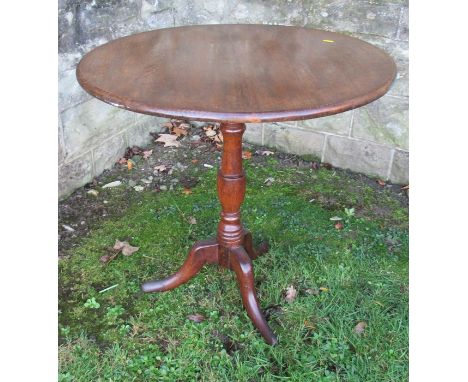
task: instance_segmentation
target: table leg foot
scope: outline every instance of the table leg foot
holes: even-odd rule
[[[142,290],[147,293],[152,292],[160,292],[173,289],[187,282],[197,274],[206,263],[217,263],[218,259],[218,243],[214,240],[203,240],[205,241],[200,241],[195,244],[190,251],[182,267],[174,274],[162,280],[154,280],[146,282],[142,285]]]
[[[257,249],[253,246],[253,242],[252,235],[249,230],[244,230],[244,247],[249,256],[252,260],[268,252],[269,248],[268,242],[266,241],[261,242]]]
[[[259,331],[267,343],[274,346],[277,342],[277,338],[268,325],[266,320],[260,308],[257,298],[254,283],[253,265],[249,256],[245,249],[241,246],[236,248],[230,248],[230,267],[236,274],[242,298],[243,304],[254,325]]]

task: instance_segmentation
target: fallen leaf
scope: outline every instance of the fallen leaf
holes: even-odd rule
[[[407,186],[402,186],[401,189],[404,190],[409,190],[409,185],[405,185]]]
[[[183,122],[178,125],[179,128],[187,130],[190,129],[191,125],[189,123]]]
[[[118,162],[120,164],[125,164],[127,163],[127,159],[124,157],[122,158],[120,158]]]
[[[190,218],[189,216],[187,220],[188,222],[188,223],[193,225],[197,224],[197,221],[195,217],[190,216]]]
[[[252,155],[253,154],[249,151],[243,151],[242,154],[242,158],[245,159],[251,159]]]
[[[197,159],[192,159],[191,162],[195,164],[199,162],[199,160]]]
[[[344,226],[342,222],[337,222],[335,225],[335,229],[339,230],[343,229]]]
[[[209,129],[205,131],[205,134],[206,136],[212,138],[210,137],[214,137],[218,134],[217,133],[216,131],[212,129]]]
[[[154,141],[164,143],[164,147],[180,147],[180,142],[177,141],[177,135],[167,134],[159,134],[159,138]]]
[[[89,189],[91,190],[87,191],[87,193],[93,196],[97,197],[99,193],[98,191],[94,189]]]
[[[304,320],[304,326],[310,330],[313,331],[317,328],[316,327],[314,323],[307,321],[309,320]]]
[[[386,185],[385,181],[384,181],[380,179],[378,179],[377,182],[380,186],[385,186]]]
[[[314,170],[319,170],[320,166],[321,165],[317,162],[315,161],[311,163],[311,168]]]
[[[147,159],[152,155],[153,151],[154,150],[146,150],[148,151],[143,151],[143,158],[146,159]]]
[[[128,242],[124,241],[122,242],[118,240],[116,240],[113,249],[117,251],[121,251],[124,256],[129,256],[133,254],[135,252],[139,250],[139,247],[135,247],[131,246]]]
[[[326,287],[321,287],[320,286],[319,291],[325,292],[328,292],[330,290]]]
[[[133,166],[134,166],[134,162],[130,159],[128,159],[127,162],[127,166],[128,170],[132,170]]]
[[[184,188],[182,192],[183,194],[187,195],[192,194],[192,190],[189,188]]]
[[[367,326],[367,323],[363,321],[361,321],[355,326],[354,331],[356,334],[361,335],[365,330]]]
[[[155,166],[154,169],[155,172],[162,172],[166,171],[167,167],[164,165],[157,165],[159,166]]]
[[[329,163],[322,163],[321,166],[323,166],[325,169],[330,170],[334,167]]]
[[[184,128],[178,127],[174,127],[172,130],[173,133],[177,135],[177,137],[184,136],[185,136],[189,133]]]
[[[197,313],[195,314],[194,314],[187,316],[187,319],[192,321],[196,323],[200,323],[206,319],[203,315]]]
[[[286,291],[285,300],[289,303],[293,302],[295,299],[297,295],[297,291],[294,287],[293,285],[292,285],[288,287]]]

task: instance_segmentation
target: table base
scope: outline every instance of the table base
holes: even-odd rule
[[[146,282],[142,286],[143,292],[160,292],[173,289],[187,282],[198,273],[205,264],[216,264],[229,269],[236,273],[244,307],[247,311],[254,325],[262,335],[267,343],[273,345],[277,343],[277,338],[269,327],[261,310],[256,296],[252,260],[268,251],[268,245],[264,242],[256,251],[252,242],[252,234],[243,228],[240,218],[240,207],[244,199],[246,184],[245,174],[242,168],[242,136],[245,130],[245,123],[221,123],[220,128],[224,137],[223,156],[217,182],[218,194],[222,208],[221,216],[216,239],[199,241],[191,249],[185,262],[178,272],[165,279]]]
[[[142,285],[143,292],[161,292],[173,289],[187,282],[197,274],[205,264],[216,264],[229,269],[236,273],[244,307],[247,311],[254,325],[262,335],[267,343],[273,345],[277,343],[277,338],[269,327],[259,305],[256,295],[252,260],[268,251],[268,244],[264,241],[256,250],[253,245],[251,233],[246,230],[244,232],[244,242],[242,246],[231,248],[224,247],[218,243],[216,239],[206,240],[199,241],[193,245],[182,267],[174,274],[162,280],[155,280],[147,282]]]

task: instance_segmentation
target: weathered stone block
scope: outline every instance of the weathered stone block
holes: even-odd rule
[[[287,1],[281,0],[271,0],[267,2],[259,0],[252,1],[246,0],[228,2],[228,7],[226,11],[226,15],[225,22],[242,23],[275,24],[303,26],[305,22],[304,12],[302,6],[302,0],[291,0]]]
[[[154,29],[172,27],[174,26],[174,9],[173,5],[171,1],[143,0],[141,4],[141,18],[146,24],[149,28]]]
[[[250,123],[246,124],[246,129],[244,133],[243,137],[247,142],[260,145],[263,145],[263,127],[262,123]]]
[[[123,155],[127,146],[124,137],[124,133],[113,137],[103,142],[97,147],[93,151],[94,166],[94,170],[95,174],[100,174],[106,169],[111,168]]]
[[[397,39],[400,40],[408,41],[409,39],[409,22],[408,7],[403,7],[401,11],[400,25],[397,36]]]
[[[135,123],[135,113],[115,107],[93,98],[92,99],[66,110],[61,114],[63,126],[65,147],[69,155],[73,156],[97,146],[106,139],[122,131]]]
[[[58,90],[58,101],[59,111],[62,111],[70,107],[78,104],[87,100],[91,99],[91,95],[84,91],[82,87],[79,84],[76,78],[76,73],[75,69],[72,69],[59,73]]]
[[[134,145],[143,147],[150,143],[152,139],[150,133],[155,132],[160,132],[164,129],[163,124],[170,119],[147,115],[137,114],[135,116],[135,123],[133,126],[129,126],[125,133],[126,135],[126,141],[128,146],[132,146]]]
[[[348,1],[335,1],[331,2],[327,0],[304,0],[304,7],[307,17],[307,22],[306,26],[321,29],[335,31],[366,33],[395,38],[397,33],[401,5],[387,3],[383,4],[377,4],[372,2],[356,0]]]
[[[203,24],[218,24],[223,22],[225,11],[226,1],[208,0],[209,1],[199,0],[191,0],[187,1],[183,0],[172,0],[174,23],[175,26]]]
[[[363,139],[379,143],[404,149],[408,149],[408,99],[404,97],[396,97],[387,95],[365,106],[355,110],[354,119],[352,129],[352,137]]]
[[[90,150],[79,157],[70,162],[61,165],[58,169],[58,193],[60,199],[66,196],[76,189],[91,181],[93,177],[92,164],[92,155]]]
[[[393,161],[389,178],[391,182],[399,184],[409,184],[409,152],[401,150],[395,150]]]
[[[265,146],[277,148],[283,151],[300,155],[310,154],[320,157],[322,152],[325,137],[323,134],[310,131],[306,131],[292,127],[280,126],[274,124],[264,123],[264,141],[263,143]]]
[[[347,112],[338,114],[330,116],[300,121],[298,121],[298,126],[306,130],[311,130],[325,132],[348,136],[352,119],[353,111],[349,111]]]
[[[326,146],[325,144],[324,162],[328,162],[337,167],[351,170],[381,177],[386,179],[391,157],[391,149],[384,146],[369,142],[354,140],[347,137],[333,136],[327,136]]]
[[[66,155],[66,152],[64,147],[63,136],[63,128],[60,116],[59,114],[58,119],[58,161],[59,165],[63,163],[65,159]]]
[[[104,38],[109,41],[113,36],[112,33],[116,25],[129,19],[134,18],[139,15],[139,5],[137,1],[112,0],[90,1],[84,1],[70,0],[65,2],[65,7],[59,9],[59,28],[59,52],[65,52],[75,50],[78,46],[86,44],[98,38]]]

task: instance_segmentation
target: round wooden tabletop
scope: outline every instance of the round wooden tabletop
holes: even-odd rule
[[[94,49],[81,60],[77,68],[77,78],[82,87],[92,95],[110,104],[136,112],[183,119],[222,122],[250,122],[299,120],[335,114],[364,105],[384,95],[397,75],[394,61],[383,51],[359,39],[336,33],[299,27],[260,25],[201,25],[155,30],[117,39]]]

